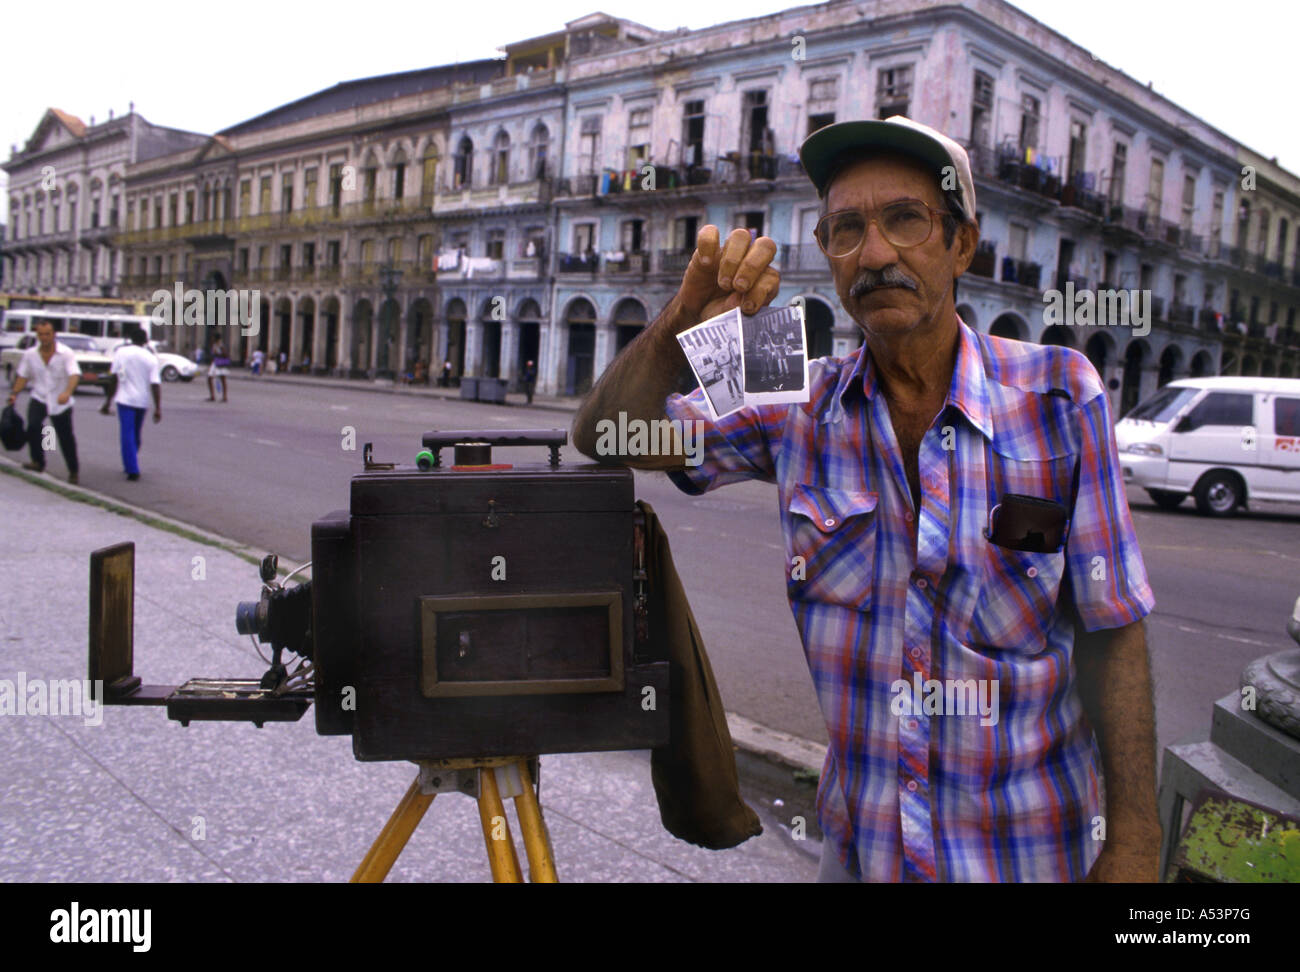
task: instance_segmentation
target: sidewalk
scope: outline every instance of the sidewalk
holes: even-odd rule
[[[188,729],[168,720],[160,707],[109,707],[98,726],[79,716],[0,715],[0,750],[9,755],[0,796],[0,881],[346,881],[415,775],[410,763],[358,763],[347,737],[317,737],[311,712],[292,724],[193,723]],[[0,563],[0,680],[82,679],[86,676],[89,553],[127,539],[135,542],[135,671],[148,684],[176,684],[190,677],[258,677],[266,666],[234,628],[235,604],[258,595],[257,552],[148,512],[153,526],[137,519],[125,504],[87,490],[38,486],[7,457],[0,459],[0,518],[5,523],[6,555]],[[820,846],[812,840],[793,840],[789,813],[745,794],[763,820],[764,834],[728,852],[705,851],[671,837],[659,821],[647,752],[542,756],[541,793],[561,881],[738,881],[801,882],[815,879]],[[489,877],[476,808],[467,796],[438,796],[389,876],[389,881],[486,881]],[[796,742],[738,722],[735,734],[752,751],[781,752],[788,763],[816,755]],[[73,501],[59,492],[74,494],[108,506]],[[263,380],[327,381],[284,377]]]
[[[389,380],[372,380],[290,374],[265,373],[259,376],[252,375],[247,369],[231,368],[229,377],[233,380],[291,384],[320,387],[342,388],[356,391],[453,399],[460,399],[460,387],[443,388],[435,386],[402,385]],[[571,413],[576,412],[582,400],[578,397],[558,396],[535,394],[531,406],[523,393],[511,392],[506,395],[506,405]],[[200,373],[193,381],[202,381],[207,370],[200,365]]]

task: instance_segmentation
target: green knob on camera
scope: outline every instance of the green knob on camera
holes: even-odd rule
[[[422,471],[426,471],[430,469],[434,466],[434,456],[431,450],[425,449],[419,452],[416,457],[416,465]]]

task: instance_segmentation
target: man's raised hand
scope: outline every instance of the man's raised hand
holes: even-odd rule
[[[765,235],[751,240],[749,230],[734,229],[724,244],[720,244],[718,227],[710,224],[701,228],[697,237],[697,247],[684,274],[681,286],[675,298],[684,316],[692,326],[736,307],[747,315],[755,313],[775,297],[780,286],[780,274],[770,265],[777,252],[777,244]]]

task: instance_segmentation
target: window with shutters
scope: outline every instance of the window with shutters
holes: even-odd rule
[[[876,101],[876,117],[882,120],[895,115],[908,115],[912,87],[913,65],[901,65],[893,67],[879,69],[878,74]]]
[[[601,116],[596,115],[583,116],[580,122],[578,175],[590,175],[599,172],[600,154]]]

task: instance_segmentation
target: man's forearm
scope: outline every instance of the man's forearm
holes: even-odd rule
[[[1158,840],[1159,828],[1156,795],[1155,720],[1149,659],[1142,621],[1121,628],[1081,634],[1074,651],[1080,696],[1087,716],[1097,736],[1105,781],[1106,799],[1106,831],[1107,841]]]
[[[607,369],[578,412],[573,427],[574,446],[589,458],[600,459],[595,448],[599,437],[596,425],[603,419],[616,420],[620,411],[630,419],[652,420],[664,418],[664,402],[675,389],[678,376],[686,361],[675,335],[696,323],[683,314],[674,298],[664,309],[656,320],[631,342]],[[681,456],[646,456],[631,460],[622,456],[619,460],[639,468],[660,469],[678,468],[684,463]]]
[[[72,396],[80,381],[80,375],[72,375],[69,379],[67,387],[65,388],[64,395]]]

